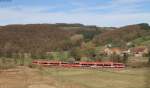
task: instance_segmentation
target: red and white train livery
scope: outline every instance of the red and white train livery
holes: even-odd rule
[[[79,68],[84,67],[99,68],[125,68],[125,65],[123,63],[111,62],[76,62],[72,63],[59,61],[44,61],[40,60],[38,61],[33,61],[32,64],[45,66],[56,67],[74,67]]]

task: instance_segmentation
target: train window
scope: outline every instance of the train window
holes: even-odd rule
[[[104,66],[111,66],[111,64],[104,64]]]
[[[49,63],[43,62],[40,64],[47,64]]]
[[[97,64],[97,66],[103,66],[103,64]]]

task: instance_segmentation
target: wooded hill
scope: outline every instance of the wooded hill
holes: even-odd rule
[[[95,36],[94,35],[99,33],[100,31],[94,26],[86,26],[79,24],[28,24],[26,25],[13,25],[1,26],[0,29],[0,54],[3,55],[10,55],[13,53],[27,53],[38,54],[52,51],[56,51],[67,50],[73,47],[75,46],[71,43],[70,37],[77,34],[83,34],[87,40],[91,39]],[[93,30],[90,30],[91,29]]]
[[[124,46],[127,42],[131,42],[136,39],[150,35],[150,26],[148,25],[149,24],[144,23],[140,24],[130,25],[118,28],[115,30],[108,30],[101,34],[97,36],[93,39],[93,41],[99,44],[106,44],[110,43],[118,46]]]
[[[122,46],[128,42],[133,41],[139,38],[150,35],[150,27],[148,24],[142,23],[143,24],[130,25],[118,28],[112,27],[104,27],[88,26],[80,24],[69,24],[61,23],[57,24],[37,24],[17,25],[13,25],[1,26],[0,29],[0,55],[3,56],[8,56],[12,54],[13,53],[24,53],[39,54],[52,51],[64,51],[71,50],[72,48],[80,46],[80,44],[74,44],[73,40],[70,39],[77,39],[82,40],[82,42],[87,42],[91,41],[97,45],[100,46],[110,43],[114,44],[118,46]],[[72,38],[73,36],[77,37],[81,37],[79,38]],[[81,41],[80,42],[78,41],[77,43],[81,43]],[[81,39],[82,35],[84,37]]]

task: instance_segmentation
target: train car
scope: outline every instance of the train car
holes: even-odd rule
[[[125,65],[123,63],[109,62],[77,62],[71,63],[67,62],[55,61],[34,61],[31,63],[38,65],[47,66],[51,66],[51,67],[55,66],[60,67],[71,67],[86,68],[125,68]]]
[[[40,61],[33,61],[32,64],[40,65],[45,66],[59,66],[61,62],[59,61],[44,61],[38,60]]]
[[[113,62],[104,62],[103,65],[104,68],[114,68]]]
[[[95,65],[94,62],[79,62],[80,66],[83,67],[90,67]]]
[[[125,68],[125,65],[122,63],[113,63],[114,68]]]

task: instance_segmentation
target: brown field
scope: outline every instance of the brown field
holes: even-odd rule
[[[150,69],[146,68],[140,68],[136,69],[130,68],[122,70],[108,70],[104,69],[98,70],[76,69],[72,69],[52,68],[42,68],[36,69],[25,67],[18,67],[14,69],[2,70],[0,72],[0,88],[150,88]]]

